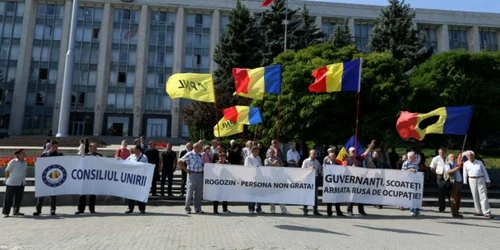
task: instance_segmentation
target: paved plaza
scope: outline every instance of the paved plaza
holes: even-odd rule
[[[58,215],[54,217],[45,214],[39,217],[31,217],[34,207],[23,207],[21,211],[28,215],[23,218],[12,217],[1,219],[0,249],[450,249],[497,249],[500,244],[500,219],[489,220],[472,216],[473,209],[468,208],[464,209],[465,219],[452,219],[450,214],[437,213],[435,208],[424,208],[423,216],[416,218],[409,217],[407,212],[392,208],[377,209],[371,207],[367,209],[369,217],[304,217],[298,206],[287,207],[292,214],[285,216],[268,214],[260,215],[248,215],[244,206],[229,207],[233,214],[212,215],[212,207],[204,207],[206,214],[200,215],[196,214],[186,215],[181,206],[149,206],[146,214],[125,215],[126,206],[97,206],[97,214],[74,215],[75,207],[58,207]],[[500,214],[500,209],[494,209],[492,214]],[[44,207],[43,213],[48,213],[50,208]],[[264,211],[269,211],[269,206],[263,206]]]

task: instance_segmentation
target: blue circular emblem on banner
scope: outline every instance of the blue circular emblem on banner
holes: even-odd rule
[[[66,181],[67,177],[67,173],[65,169],[65,168],[60,165],[50,165],[43,171],[42,175],[42,179],[45,184],[50,187],[57,187],[61,185]]]

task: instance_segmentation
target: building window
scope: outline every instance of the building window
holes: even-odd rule
[[[92,31],[92,39],[99,39],[100,28],[93,28]]]
[[[221,15],[220,20],[220,34],[221,38],[224,38],[226,34],[227,25],[229,24],[229,16],[227,15]]]
[[[42,69],[39,69],[39,75],[38,79],[41,80],[47,80],[48,78],[48,69],[44,68],[40,68]]]
[[[366,53],[370,52],[368,48],[369,37],[370,33],[374,26],[374,24],[370,23],[356,23],[355,26],[355,38],[354,36],[356,46],[359,51]]]
[[[184,72],[207,73],[210,71],[210,48],[211,18],[210,14],[197,14],[191,13],[187,15],[186,30],[185,55]]]
[[[494,51],[498,51],[498,43],[497,32],[496,30],[486,29],[481,29],[479,30],[480,42],[480,49],[483,50]]]
[[[418,28],[418,30],[424,32],[426,36],[426,40],[425,45],[426,50],[432,49],[433,53],[437,53],[438,51],[437,29],[437,28],[438,27],[426,25],[420,25],[419,23]]]
[[[449,44],[450,50],[459,49],[464,49],[468,50],[468,42],[467,29],[464,27],[449,27]]]
[[[326,20],[322,22],[322,31],[325,35],[325,40],[331,40],[333,37],[337,29],[337,27],[339,27],[343,29],[345,24],[347,21],[348,20],[333,19],[329,19],[331,20]]]
[[[126,83],[127,81],[126,72],[118,72],[118,76],[117,81],[119,83]]]

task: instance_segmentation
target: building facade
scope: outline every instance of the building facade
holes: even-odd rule
[[[209,1],[191,0],[82,0],[78,15],[76,34],[74,74],[73,75],[69,135],[87,135],[136,136],[143,134],[149,137],[188,137],[187,127],[182,123],[182,109],[189,101],[169,98],[165,91],[165,82],[173,73],[188,72],[210,73],[217,67],[212,59],[215,46],[225,34],[225,27],[229,21],[228,13],[235,5],[235,0],[213,0]],[[0,133],[8,133],[12,135],[31,134],[46,134],[50,131],[57,132],[65,58],[68,45],[72,0],[9,0],[0,2]],[[497,51],[500,39],[500,14],[416,9],[415,25],[426,33],[428,38],[426,46],[439,52],[462,48],[474,52],[485,50]],[[321,30],[330,38],[338,25],[348,24],[359,51],[368,52],[368,36],[382,7],[376,6],[315,2],[290,1],[290,8],[299,8],[306,4]],[[256,14],[262,11],[261,0],[248,0],[243,3]]]

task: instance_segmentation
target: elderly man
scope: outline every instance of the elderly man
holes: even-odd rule
[[[300,159],[300,155],[298,151],[297,152],[295,143],[290,144],[290,148],[287,153],[287,163],[289,167],[298,167],[299,165]]]
[[[20,216],[24,216],[24,214],[20,212],[20,208],[26,182],[26,174],[27,164],[25,159],[26,153],[25,155],[24,149],[19,149],[14,152],[15,158],[9,161],[5,170],[5,180],[6,188],[5,195],[2,212],[5,218],[9,216],[12,205],[14,202],[14,211],[13,215]]]
[[[254,145],[254,142],[250,140],[246,142],[246,147],[242,149],[242,159],[246,159],[246,157],[247,157],[251,154],[251,150]]]
[[[372,140],[371,142],[365,151],[365,152],[358,156],[355,148],[353,147],[349,148],[349,157],[347,160],[347,165],[349,166],[353,166],[362,167],[363,163],[363,162],[366,158],[366,157],[373,149],[375,145],[375,140]],[[368,216],[367,215],[364,209],[364,205],[362,204],[358,204],[357,203],[359,215],[360,214],[364,216]],[[348,206],[347,211],[349,216],[353,216],[353,209],[354,203],[349,203]]]
[[[137,162],[148,163],[148,160],[146,155],[142,153],[142,148],[140,144],[136,144],[133,149],[133,154],[130,155],[127,159],[127,161]],[[144,214],[146,209],[146,203],[129,199],[128,202],[128,210],[124,213],[129,214],[133,213],[135,205],[137,204],[141,214]]]
[[[227,153],[227,160],[230,164],[235,165],[240,165],[244,159],[243,160],[242,155],[240,147],[236,142],[235,140],[231,140],[230,144],[230,148]]]
[[[184,196],[185,194],[185,187],[187,179],[187,174],[185,171],[181,171],[182,178],[181,181],[181,195],[179,196]],[[186,143],[186,149],[181,151],[179,157],[181,158],[189,152],[191,152],[193,149],[193,145],[191,142],[187,142],[189,143]]]
[[[58,141],[53,140],[51,144],[50,149],[50,150],[45,152],[40,156],[43,157],[52,157],[63,156],[63,154],[58,152],[58,148],[59,144]],[[41,213],[42,208],[44,199],[44,197],[38,197],[37,203],[36,206],[36,210],[33,214],[33,216],[39,216]],[[50,208],[51,206],[50,214],[53,216],[57,215],[56,214],[56,200],[57,200],[56,196],[50,196]]]
[[[252,150],[252,154],[250,155],[245,159],[244,166],[251,167],[259,167],[263,164],[259,156],[259,150],[261,150],[257,147],[253,147]],[[255,210],[258,213],[263,213],[261,207],[261,205],[257,203],[249,203],[248,207],[250,215],[251,214],[253,214]]]
[[[172,150],[172,144],[168,142],[166,149],[161,155],[162,168],[161,169],[161,196],[165,196],[165,184],[168,177],[167,195],[169,196],[173,196],[172,191],[173,177],[176,169],[177,157],[176,153]]]
[[[482,161],[476,159],[473,151],[467,151],[466,155],[468,159],[468,161],[464,163],[464,177],[463,183],[465,184],[469,183],[474,202],[474,207],[476,211],[475,216],[481,216],[483,215],[489,219],[493,218],[490,209],[489,201],[487,195],[487,187],[490,187],[491,183],[490,179],[485,166]]]
[[[450,197],[450,206],[452,217],[459,218],[463,218],[463,216],[459,214],[460,205],[461,201],[462,183],[463,179],[461,173],[461,167],[457,165],[454,161],[454,155],[449,153],[448,159],[445,165],[444,172],[444,176],[445,180],[449,180],[451,184]]]
[[[214,155],[218,153],[217,146],[218,148],[218,142],[217,140],[213,140],[211,141],[210,154],[213,160]]]
[[[264,165],[267,166],[276,167],[283,166],[282,162],[276,155],[276,150],[274,149],[270,149],[269,153],[270,155],[265,161]],[[288,214],[288,212],[285,205],[281,204],[280,203],[280,207],[282,214]],[[270,204],[270,210],[273,214],[276,212],[274,204]]]
[[[446,197],[449,201],[449,187],[448,183],[444,179],[445,164],[447,160],[446,157],[444,148],[440,148],[438,151],[438,156],[434,157],[431,162],[430,167],[431,169],[436,175],[438,190],[438,198],[439,212],[444,213],[446,206]]]
[[[269,148],[266,153],[266,158],[270,157],[269,156],[269,153],[271,148],[275,149],[277,156],[281,161],[282,159],[282,152],[281,150],[279,141],[278,141],[274,139],[271,142],[271,146]]]
[[[416,160],[416,153],[412,151],[411,151],[409,152],[408,153],[408,160],[403,163],[402,168],[403,171],[409,171],[415,173],[417,173],[419,167]],[[414,216],[418,216],[420,214],[420,210],[417,208],[410,208],[410,215],[416,217]]]
[[[331,153],[336,154],[336,147],[332,147],[328,148],[327,152],[327,156],[324,157],[322,161],[323,166],[325,166],[326,162],[329,160],[329,156]],[[339,165],[341,165],[340,163]]]
[[[309,154],[309,158],[308,158],[303,161],[302,168],[306,168],[309,169],[314,170],[316,174],[315,187],[315,204],[313,207],[313,211],[314,215],[319,216],[323,215],[319,213],[317,205],[318,201],[317,202],[318,186],[319,185],[321,178],[321,174],[320,176],[319,172],[322,168],[321,164],[317,159],[317,155],[316,150],[311,150]],[[303,207],[303,212],[304,216],[308,216],[308,206],[306,205],[304,206]]]
[[[336,155],[334,152],[330,152],[332,153],[329,153],[328,157],[325,162],[324,161],[323,167],[326,167],[326,165],[342,165],[342,163],[341,161],[336,159]],[[335,204],[335,208],[337,216],[341,216],[341,217],[345,216],[341,210],[339,202]],[[328,203],[327,206],[327,215],[331,217],[333,215],[332,206],[333,205],[332,203]],[[330,147],[329,151],[331,149]]]
[[[199,214],[203,214],[202,208],[203,186],[203,167],[202,158],[200,152],[202,148],[202,144],[195,143],[193,146],[193,151],[189,152],[181,158],[178,162],[179,167],[188,174],[187,191],[186,199],[185,204],[185,210],[187,214],[190,214],[191,212],[190,204],[194,196],[194,202],[195,212]]]
[[[148,160],[148,163],[155,165],[150,191],[153,197],[154,196],[158,196],[157,191],[157,183],[159,179],[160,165],[160,154],[158,150],[156,148],[156,144],[152,141],[151,140],[148,144],[148,149],[143,153],[147,156]]]
[[[79,214],[84,213],[86,205],[87,196],[85,195],[81,195],[79,201],[78,207],[76,212],[75,213],[75,214]],[[97,144],[95,143],[90,143],[89,148],[89,153],[85,155],[88,156],[102,157],[102,154],[98,153],[97,150]],[[96,195],[89,195],[89,209],[90,213],[94,214],[95,212]]]

